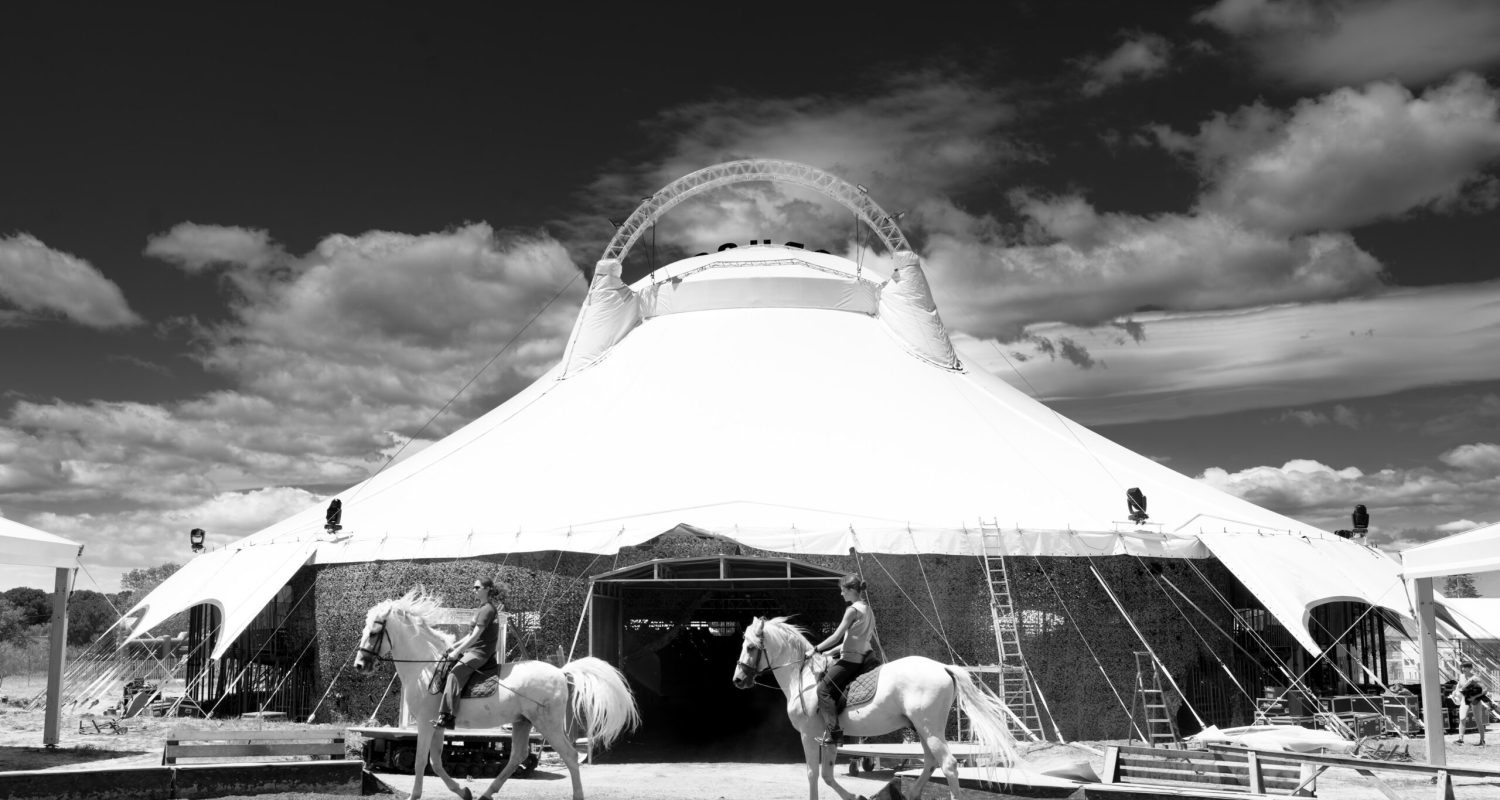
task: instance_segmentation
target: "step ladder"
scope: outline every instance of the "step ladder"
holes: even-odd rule
[[[1011,734],[1019,739],[1044,740],[1045,736],[1031,677],[1021,648],[1019,619],[1015,611],[1004,557],[999,524],[980,520],[980,527],[983,555],[990,591],[990,604],[999,660],[995,674],[997,679],[996,692],[1014,716],[1007,719]]]
[[[1180,740],[1175,722],[1169,713],[1156,664],[1150,653],[1146,651],[1134,651],[1136,666],[1136,682],[1135,697],[1132,704],[1132,719],[1145,722],[1139,729],[1146,737],[1145,744],[1152,747],[1173,746]],[[1130,735],[1133,742],[1137,730],[1133,727]]]

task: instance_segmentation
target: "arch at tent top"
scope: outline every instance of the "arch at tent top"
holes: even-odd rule
[[[794,162],[771,159],[750,159],[720,163],[691,173],[675,180],[644,200],[617,231],[599,261],[622,261],[637,239],[667,211],[689,198],[717,187],[753,181],[770,181],[792,184],[812,189],[845,206],[874,231],[892,253],[910,252],[911,248],[892,215],[887,213],[861,188],[818,168]]]

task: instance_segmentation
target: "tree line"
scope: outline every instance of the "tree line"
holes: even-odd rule
[[[86,645],[94,643],[118,620],[119,616],[181,567],[175,563],[166,563],[154,567],[131,570],[121,577],[121,592],[105,593],[87,589],[74,590],[68,597],[67,643],[74,645]],[[0,594],[0,644],[21,645],[47,639],[52,621],[54,592],[30,587],[15,587]],[[175,631],[185,624],[185,613],[172,618],[160,627]]]

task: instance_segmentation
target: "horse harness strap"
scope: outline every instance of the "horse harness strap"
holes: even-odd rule
[[[766,688],[779,689],[777,685],[761,683],[758,678],[767,671],[772,671],[781,666],[799,665],[805,663],[811,658],[811,654],[805,654],[799,659],[779,665],[770,664],[769,656],[762,646],[752,646],[757,655],[752,663],[746,663],[742,658],[737,664],[753,677],[755,684]],[[763,657],[766,662],[766,667],[758,667]]]

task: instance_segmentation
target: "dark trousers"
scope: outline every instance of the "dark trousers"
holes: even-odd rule
[[[829,667],[819,684],[817,690],[819,710],[829,727],[837,727],[837,719],[840,705],[845,696],[847,687],[865,668],[865,664],[844,660],[840,660]]]
[[[463,653],[449,674],[440,708],[440,713],[454,713],[458,703],[460,693],[470,677],[488,662],[493,657],[481,651],[470,650]]]

